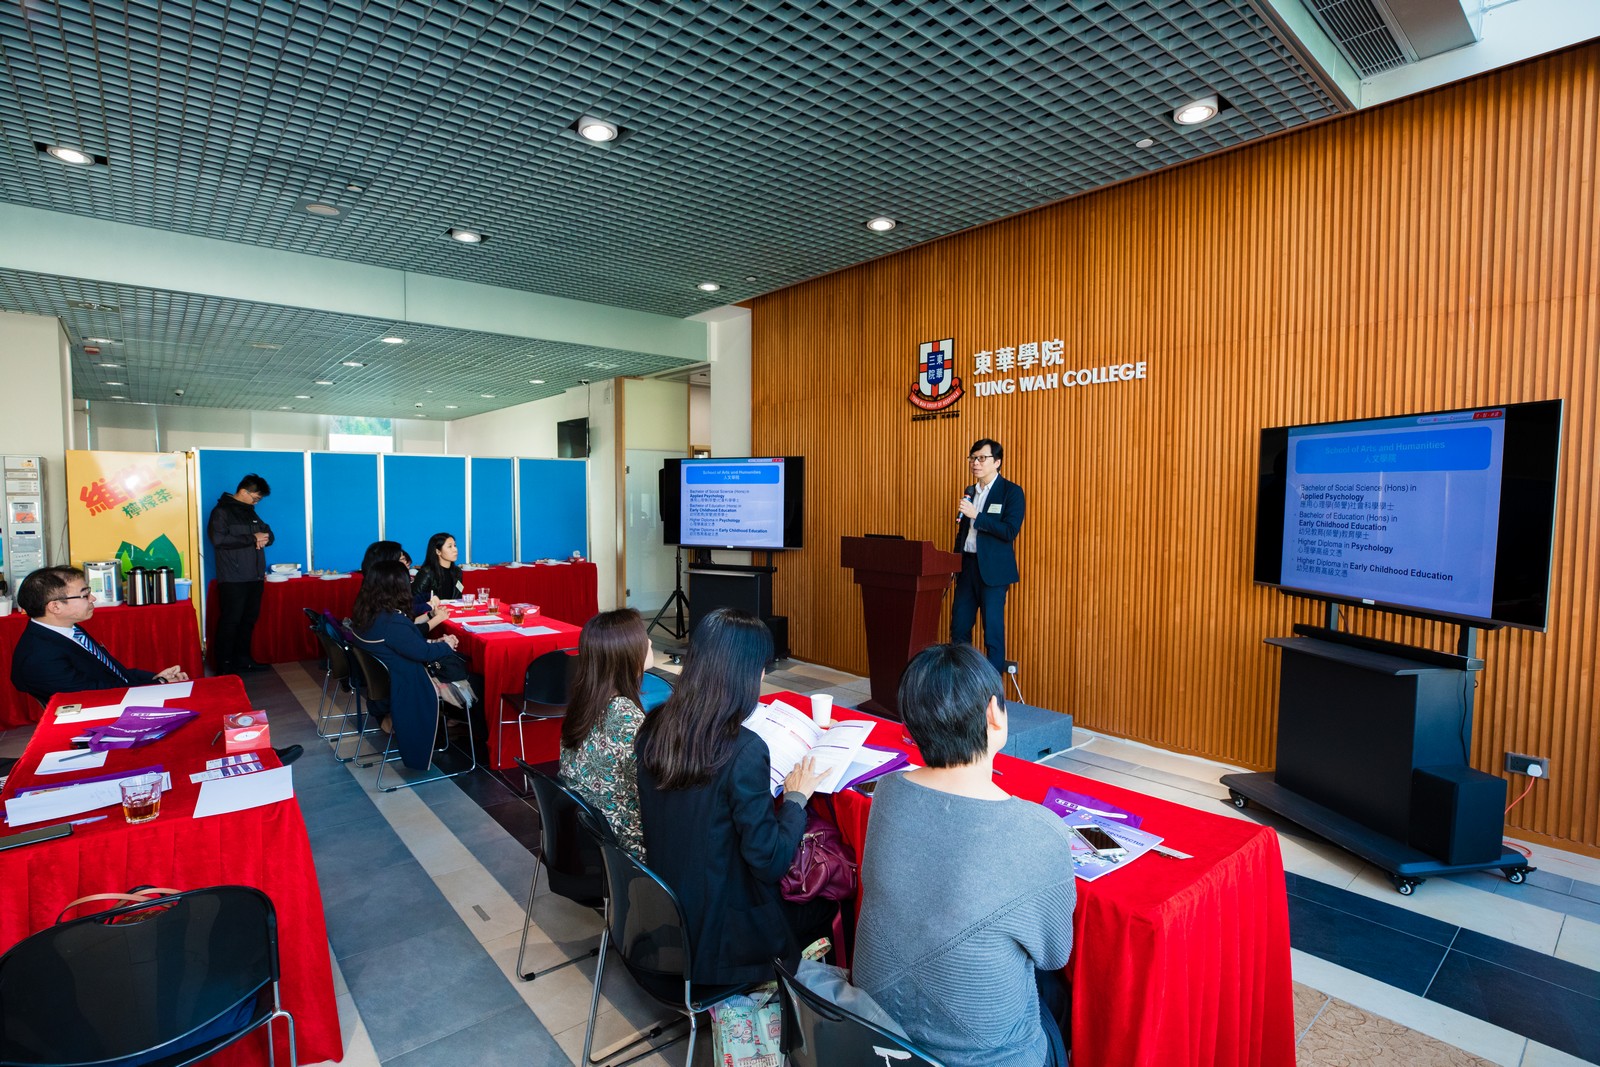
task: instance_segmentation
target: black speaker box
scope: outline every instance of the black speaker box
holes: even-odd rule
[[[1418,767],[1413,773],[1410,845],[1448,864],[1465,865],[1495,862],[1503,852],[1504,816],[1507,787],[1505,779],[1462,766],[1439,766]]]
[[[790,653],[788,631],[788,620],[786,616],[769,616],[762,619],[772,635],[774,646],[774,659],[787,659]]]

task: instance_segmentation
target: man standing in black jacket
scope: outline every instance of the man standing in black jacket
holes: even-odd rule
[[[245,475],[233,494],[224,493],[211,511],[207,523],[207,538],[213,549],[218,605],[217,623],[214,640],[213,661],[217,673],[235,673],[262,668],[251,656],[251,642],[260,607],[266,568],[264,549],[275,540],[271,529],[256,513],[255,506],[271,492],[266,480],[253,473]]]

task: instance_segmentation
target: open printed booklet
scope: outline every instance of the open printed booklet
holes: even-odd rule
[[[766,740],[771,764],[771,788],[774,796],[781,795],[786,776],[808,755],[815,759],[817,768],[827,774],[817,792],[832,793],[865,778],[894,769],[896,762],[904,763],[904,754],[863,747],[875,724],[866,721],[836,722],[827,730],[817,726],[809,714],[779,699],[757,707],[742,724]]]

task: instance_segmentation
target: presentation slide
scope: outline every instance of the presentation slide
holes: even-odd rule
[[[686,461],[681,464],[681,537],[684,544],[720,546],[730,548],[782,548],[784,541],[785,464],[781,457],[726,461]]]
[[[1491,410],[1362,422],[1356,431],[1348,423],[1290,429],[1281,580],[1284,585],[1336,595],[1486,617],[1491,615],[1505,435],[1503,412]]]

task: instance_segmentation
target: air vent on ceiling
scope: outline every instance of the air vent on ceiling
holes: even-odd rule
[[[1364,78],[1403,65],[1414,60],[1397,35],[1384,10],[1371,0],[1306,0],[1307,6],[1344,55]]]

